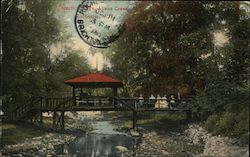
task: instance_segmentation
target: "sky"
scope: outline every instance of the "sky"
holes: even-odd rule
[[[91,55],[90,52],[90,46],[85,43],[78,35],[74,25],[74,18],[76,11],[75,9],[71,9],[67,10],[62,8],[66,7],[70,7],[75,8],[82,2],[80,1],[74,1],[66,0],[65,2],[60,5],[57,13],[61,19],[63,23],[65,23],[67,27],[66,30],[66,32],[72,35],[72,40],[73,42],[72,47],[78,50],[82,50],[83,54],[81,55],[86,56],[92,68],[94,68],[96,64],[96,55]],[[100,53],[99,60],[103,62],[103,57]]]
[[[109,62],[105,58],[101,52],[101,48],[95,48],[87,44],[81,39],[76,30],[74,20],[78,5],[82,3],[82,0],[64,0],[59,6],[57,10],[57,16],[62,22],[66,24],[67,28],[66,27],[66,32],[72,35],[72,38],[71,38],[73,42],[72,47],[77,50],[83,50],[81,55],[86,56],[92,68],[99,68],[96,70],[102,70],[104,64],[110,65],[109,64]],[[127,1],[116,1],[112,0],[114,1],[100,1],[100,4],[95,4],[94,8],[95,7],[103,6],[104,7],[111,7],[113,8],[118,7],[123,8],[128,7],[131,2]],[[117,17],[121,17],[124,15],[124,11],[117,10],[113,9],[112,13]],[[120,21],[113,21],[117,23]],[[93,51],[96,53],[91,53],[91,51]],[[110,21],[105,21],[106,23]],[[89,22],[89,21],[90,20],[86,21]],[[98,65],[98,67],[95,66]]]

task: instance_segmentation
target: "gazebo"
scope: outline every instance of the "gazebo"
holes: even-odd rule
[[[115,79],[100,73],[89,73],[89,74],[77,77],[67,80],[64,81],[64,82],[72,87],[72,96],[75,97],[76,95],[76,89],[79,88],[80,88],[82,92],[83,87],[84,88],[109,88],[113,89],[113,96],[116,97],[118,93],[118,88],[123,88],[123,84],[122,81]]]

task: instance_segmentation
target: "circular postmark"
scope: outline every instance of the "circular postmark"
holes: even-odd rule
[[[89,1],[83,0],[79,5],[75,17],[75,26],[77,31],[79,35],[82,39],[84,41],[91,46],[99,48],[106,48],[110,46],[110,44],[116,40],[124,30],[124,18],[129,11],[133,7],[131,1]]]

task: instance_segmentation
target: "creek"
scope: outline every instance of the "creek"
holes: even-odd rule
[[[81,137],[76,138],[75,140],[69,143],[59,145],[55,147],[56,149],[56,154],[61,155],[66,155],[87,156],[91,157],[106,156],[122,156],[122,154],[126,151],[133,151],[138,143],[139,138],[134,138],[127,134],[122,132],[116,131],[115,130],[116,126],[109,121],[104,120],[106,121],[101,121],[93,122],[92,127],[93,125],[93,131]]]

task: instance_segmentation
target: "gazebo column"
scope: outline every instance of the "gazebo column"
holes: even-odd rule
[[[113,105],[116,106],[117,106],[117,99],[116,98],[118,94],[117,89],[116,87],[111,88],[113,89]]]
[[[76,97],[75,90],[75,86],[72,86],[72,96],[74,99],[74,106],[76,106]]]
[[[115,86],[113,89],[113,96],[116,97],[117,97],[118,93],[118,90]]]
[[[76,87],[72,86],[72,97],[75,97],[75,88]]]

